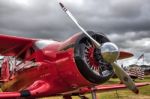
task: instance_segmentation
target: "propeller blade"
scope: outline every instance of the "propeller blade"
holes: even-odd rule
[[[115,72],[118,77],[127,87],[128,88],[134,92],[134,93],[138,94],[139,90],[138,89],[135,85],[133,81],[130,77],[118,64],[114,63],[112,63],[113,69],[114,67]]]
[[[81,29],[82,32],[89,37],[96,47],[99,48],[101,45],[87,33],[84,29],[84,28],[81,27],[81,26],[72,14],[62,3],[59,3],[64,12],[66,13],[77,26],[80,30]]]

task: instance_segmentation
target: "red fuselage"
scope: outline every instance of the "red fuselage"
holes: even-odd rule
[[[14,78],[3,85],[2,89],[5,91],[19,91],[25,89],[32,89],[36,82],[40,81],[44,81],[48,83],[49,90],[40,96],[42,96],[57,95],[72,91],[85,86],[94,86],[95,84],[102,83],[106,81],[110,78],[110,76],[104,79],[97,80],[100,79],[96,77],[92,79],[93,75],[91,74],[88,79],[87,75],[84,75],[89,72],[87,71],[81,71],[84,70],[79,68],[85,64],[80,64],[80,67],[79,66],[77,62],[76,63],[77,59],[74,58],[78,55],[75,55],[77,51],[75,51],[75,45],[79,39],[80,38],[81,40],[81,34],[83,37],[83,34],[79,33],[78,33],[67,40],[63,42],[59,42],[50,40],[40,40],[36,41],[33,47],[34,51],[34,53],[25,59],[29,61],[34,61],[35,66],[29,68],[23,69],[17,71]],[[94,82],[99,81],[96,83]],[[93,63],[93,58],[92,61]]]

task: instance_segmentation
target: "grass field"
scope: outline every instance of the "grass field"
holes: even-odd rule
[[[127,89],[121,90],[117,90],[105,92],[97,93],[98,99],[150,99],[150,85],[142,87],[139,88],[140,91],[141,92],[137,95]],[[111,79],[106,83],[104,84],[114,84],[119,82],[119,79]],[[150,82],[150,76],[146,76],[144,80],[135,80],[135,82]],[[51,97],[49,98],[41,98],[44,99],[64,99],[61,97]],[[73,99],[80,99],[79,97],[75,96],[74,95]],[[91,99],[91,95],[89,94],[87,94],[85,95]]]
[[[127,89],[114,91],[104,92],[97,94],[99,98],[100,99],[150,99],[150,85],[148,86],[141,87],[139,88],[140,92],[138,95],[137,95]],[[150,76],[146,76],[144,80],[137,80],[134,82],[150,82]],[[109,84],[120,82],[119,81],[118,79],[109,79],[111,80],[106,83]]]

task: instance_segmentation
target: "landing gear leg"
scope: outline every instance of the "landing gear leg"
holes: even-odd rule
[[[64,98],[62,99],[72,99],[71,95],[66,95],[62,97]]]
[[[92,97],[92,99],[98,99],[96,93],[96,91],[92,91],[91,93]]]

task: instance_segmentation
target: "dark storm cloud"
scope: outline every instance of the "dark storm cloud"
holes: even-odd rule
[[[74,3],[67,3],[68,0],[63,0],[66,5],[73,13],[79,20],[82,25],[88,30],[92,29],[92,30],[104,32],[108,33],[117,32],[117,33],[131,31],[142,31],[149,30],[150,28],[150,22],[149,18],[147,14],[149,12],[144,12],[146,8],[148,9],[149,7],[144,8],[148,5],[148,1],[143,2],[145,1],[134,0],[130,1],[131,0],[123,0],[122,2],[119,0],[109,1],[111,0],[100,1],[102,0],[97,0],[94,2],[91,0],[85,0],[87,1],[80,0],[84,3],[79,6],[78,7],[78,3],[72,4]],[[52,33],[56,34],[56,38],[59,33],[72,33],[67,35],[69,36],[71,35],[75,32],[79,31],[64,13],[63,13],[58,4],[57,1],[53,0],[49,1],[50,0],[22,0],[25,1],[30,4],[20,5],[16,3],[12,1],[14,0],[1,0],[0,20],[0,25],[1,29],[6,30],[8,29],[7,33],[11,31],[22,32],[26,33],[26,36],[28,33],[30,38],[30,34],[41,34],[45,35],[46,38],[48,34],[52,34]],[[67,37],[59,37],[58,35],[58,39],[63,39]],[[143,16],[146,14],[147,16],[148,17]],[[78,0],[75,2],[79,2]]]
[[[107,36],[113,41],[117,43],[118,42],[119,43],[125,41],[131,40],[132,41],[139,40],[145,38],[149,38],[150,36],[150,31],[143,31],[137,32],[131,31],[133,32],[125,32],[117,34],[116,33],[112,33]]]
[[[68,29],[63,27],[67,24],[65,24],[65,19],[61,18],[61,17],[60,13],[57,13],[57,9],[51,4],[51,2],[48,3],[48,0],[43,0],[46,2],[41,2],[40,0],[36,2],[32,2],[35,0],[32,0],[27,2],[32,3],[26,7],[24,4],[25,7],[21,7],[24,6],[22,5],[15,4],[15,2],[2,2],[0,3],[4,5],[0,8],[5,10],[0,10],[0,32],[3,33],[15,35],[20,35],[30,37],[41,37],[45,38],[52,37],[52,38],[56,36],[59,38],[61,38],[58,33],[60,33],[63,31],[63,33]],[[61,13],[61,9],[60,9],[58,4],[54,5],[56,6],[57,5]],[[13,0],[8,0],[10,1],[12,1]],[[56,34],[57,32],[57,35],[54,34]]]
[[[84,10],[79,10],[80,12],[81,13],[77,16],[83,21],[81,21],[84,25],[85,27],[89,27],[89,25],[91,29],[98,30],[100,31],[109,33],[114,32],[118,32],[137,31],[141,31],[150,30],[150,21],[149,17],[150,15],[148,13],[150,9],[150,6],[148,5],[150,2],[150,1],[144,0],[112,0],[114,1],[105,0],[105,2],[100,0],[95,3],[91,2],[93,1],[88,0],[83,7]]]
[[[150,8],[150,1],[148,0],[91,0],[78,0],[74,1],[66,0],[13,0],[0,0],[0,33],[5,34],[39,38],[52,38],[58,40],[64,40],[75,33],[80,31],[74,24],[61,9],[59,6],[58,1],[62,1],[79,21],[82,26],[87,30],[92,30],[106,33],[110,38],[114,42],[123,49],[130,49],[135,51],[135,52],[143,50],[147,53],[150,53],[149,49],[150,49],[149,39],[150,37],[150,12],[149,14]],[[150,57],[149,60],[150,62]]]

